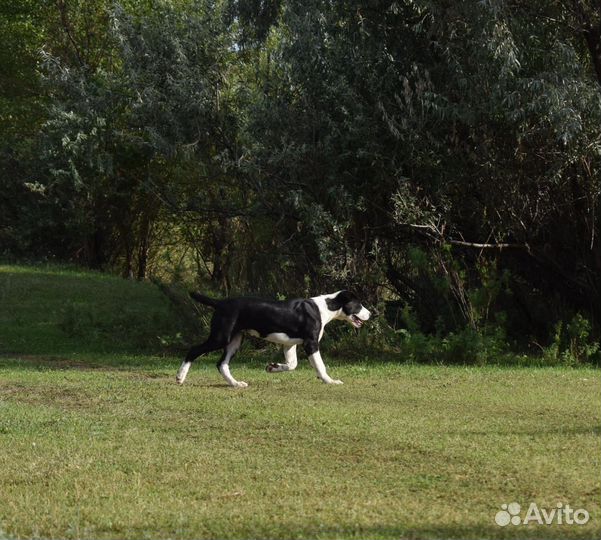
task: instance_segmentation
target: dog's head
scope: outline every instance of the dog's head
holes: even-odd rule
[[[338,291],[335,296],[326,299],[326,305],[330,311],[341,311],[335,318],[347,321],[356,328],[360,328],[370,317],[371,313],[361,303],[355,294],[346,290]]]

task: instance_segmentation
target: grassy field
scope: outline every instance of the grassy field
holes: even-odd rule
[[[214,367],[215,356],[196,364],[182,388],[173,382],[180,358],[133,353],[130,349],[144,335],[141,329],[115,343],[107,329],[122,316],[117,304],[128,293],[150,335],[158,333],[169,310],[152,286],[57,270],[0,267],[0,510],[0,538],[598,538],[601,534],[601,389],[599,371],[594,369],[413,366],[380,361],[374,356],[370,361],[352,365],[327,360],[331,374],[344,380],[345,386],[325,386],[303,365],[294,373],[268,374],[261,369],[267,360],[248,348],[233,363],[233,374],[252,385],[243,391],[228,388]],[[494,518],[502,505],[513,502],[553,509],[559,502],[588,510],[591,517],[587,525],[496,525]],[[92,313],[83,327],[95,335],[86,343],[69,324],[68,302],[75,302],[80,313]],[[105,283],[100,299],[105,326],[94,332],[100,317],[93,307],[97,289],[93,282]],[[30,291],[47,291],[36,307]]]

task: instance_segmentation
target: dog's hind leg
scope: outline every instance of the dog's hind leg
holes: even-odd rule
[[[230,374],[229,363],[230,361],[238,350],[241,344],[243,335],[241,333],[237,333],[227,345],[224,350],[224,352],[220,360],[217,364],[218,369],[229,385],[233,387],[244,388],[249,384],[243,381],[238,381]]]
[[[223,340],[214,339],[211,335],[205,343],[190,348],[178,371],[176,378],[176,382],[179,384],[183,384],[193,361],[204,354],[217,350],[224,346]]]
[[[296,345],[289,346],[283,346],[284,355],[286,362],[282,364],[280,363],[271,363],[266,366],[266,371],[271,372],[276,372],[291,371],[296,368],[298,363],[296,351]]]
[[[226,314],[216,312],[211,319],[211,328],[210,335],[204,343],[190,348],[177,373],[176,380],[180,385],[184,382],[193,361],[200,356],[213,351],[226,347],[230,341],[234,323],[233,319]]]

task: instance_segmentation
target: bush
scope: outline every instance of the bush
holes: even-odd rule
[[[516,344],[507,339],[502,318],[498,318],[495,322],[476,329],[468,325],[446,333],[442,325],[435,335],[423,332],[413,310],[406,305],[397,309],[395,320],[401,328],[393,328],[384,317],[376,317],[370,323],[367,329],[358,333],[343,326],[327,334],[326,342],[330,353],[350,359],[365,357],[365,351],[378,349],[386,360],[422,364],[436,363],[451,365],[557,365],[570,366],[584,364],[601,365],[601,351],[599,343],[592,338],[592,324],[579,313],[566,323],[561,322],[556,325],[551,344],[547,347],[541,347],[541,353],[537,355],[519,353]]]
[[[567,324],[562,321],[556,323],[552,343],[544,352],[544,357],[547,362],[551,364],[577,365],[586,363],[601,364],[601,356],[600,343],[594,340],[591,334],[592,324],[578,312]]]

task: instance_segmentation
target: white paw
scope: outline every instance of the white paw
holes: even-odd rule
[[[243,381],[237,381],[231,386],[238,388],[245,388],[249,386],[248,383],[247,383]]]
[[[281,371],[280,366],[276,363],[271,363],[266,366],[266,371],[271,373]]]
[[[184,378],[176,377],[176,383],[180,385],[182,385],[183,384],[185,379]]]
[[[339,385],[343,384],[343,381],[339,380],[330,379],[332,380],[323,381],[327,384],[332,384]]]

